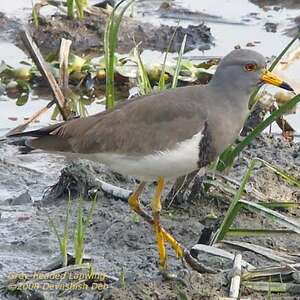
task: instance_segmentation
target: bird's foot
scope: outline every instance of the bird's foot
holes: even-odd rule
[[[158,218],[154,217],[153,220],[153,226],[156,237],[157,244],[159,256],[159,263],[161,271],[164,272],[167,268],[167,254],[165,246],[165,240],[162,228],[159,222]]]
[[[209,267],[204,265],[194,258],[187,249],[186,249],[178,242],[176,240],[172,235],[162,228],[163,235],[165,240],[169,243],[175,252],[178,258],[183,260],[193,269],[201,273],[216,273],[216,271]]]
[[[164,239],[169,243],[175,252],[178,259],[179,258],[183,258],[184,254],[184,249],[182,245],[178,242],[177,241],[172,235],[168,233],[165,229],[161,228],[163,235]]]
[[[160,201],[159,197],[155,197],[153,203],[152,201],[153,216],[149,215],[146,211],[141,208],[139,200],[139,197],[146,183],[142,182],[141,183],[135,192],[129,197],[128,202],[131,208],[139,215],[148,223],[153,226],[154,230],[156,234],[157,243],[158,247],[160,267],[162,272],[165,272],[167,268],[167,255],[165,247],[165,242],[168,242],[176,253],[177,257],[183,259],[193,269],[201,273],[217,273],[210,268],[203,265],[191,256],[190,252],[185,248],[169,233],[160,225],[159,218],[159,213],[161,208]]]

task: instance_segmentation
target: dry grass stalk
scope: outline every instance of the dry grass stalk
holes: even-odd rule
[[[232,299],[238,299],[240,288],[241,277],[242,265],[242,256],[241,254],[237,254],[234,261],[233,268],[233,275],[231,281],[230,289],[229,293],[229,297]]]
[[[25,29],[26,30],[21,31],[21,37],[23,42],[31,57],[36,65],[38,69],[47,81],[52,91],[54,96],[54,100],[64,120],[67,120],[68,114],[66,110],[65,99],[63,94],[58,84],[50,70],[46,62],[41,54],[39,49],[33,40],[29,32]]]
[[[59,72],[60,70],[59,84],[62,89],[63,94],[66,100],[68,94],[69,84],[69,79],[68,64],[70,49],[72,42],[71,40],[67,40],[63,38],[62,37],[59,55],[59,65],[60,67]]]

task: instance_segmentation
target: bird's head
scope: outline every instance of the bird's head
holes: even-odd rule
[[[282,80],[276,75],[266,70],[266,61],[264,57],[259,53],[255,51],[247,49],[236,49],[231,52],[222,59],[218,67],[214,76],[214,81],[219,84],[226,83],[225,85],[230,88],[234,88],[238,89],[242,91],[246,91],[250,94],[254,89],[256,87],[266,83],[276,86],[280,87],[289,91],[293,91],[292,87]]]

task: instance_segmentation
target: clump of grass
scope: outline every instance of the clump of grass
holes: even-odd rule
[[[83,260],[84,254],[84,247],[87,227],[91,224],[93,214],[95,209],[96,201],[96,195],[92,201],[87,217],[85,219],[83,212],[83,206],[82,208],[83,200],[81,196],[78,201],[77,214],[77,219],[74,234],[74,246],[75,260],[75,264],[81,265]],[[63,267],[68,266],[68,256],[69,234],[69,223],[71,207],[71,197],[69,193],[68,201],[68,205],[64,222],[64,227],[63,232],[61,235],[58,230],[58,226],[48,214],[48,218],[50,226],[54,232],[56,237],[58,241],[60,252],[62,258],[62,262]]]
[[[138,69],[138,85],[139,91],[141,95],[146,95],[152,92],[154,87],[151,84],[148,73],[144,65],[142,60],[137,45],[134,50],[134,56],[137,63]],[[181,68],[182,57],[184,52],[187,36],[185,35],[182,42],[180,50],[178,54],[175,70],[172,81],[171,88],[175,88],[178,84],[178,80]],[[176,30],[172,36],[167,50],[163,62],[158,84],[158,89],[162,91],[170,87],[165,83],[165,73],[167,57],[172,41],[176,32]]]
[[[233,224],[235,219],[241,208],[244,208],[261,213],[270,218],[276,222],[283,225],[289,229],[297,233],[300,233],[300,223],[296,222],[293,220],[275,211],[270,209],[263,205],[247,201],[241,199],[244,195],[246,184],[247,184],[255,166],[259,163],[263,165],[276,174],[281,177],[290,184],[300,187],[300,181],[296,178],[284,171],[259,158],[256,158],[251,161],[247,170],[243,178],[239,188],[234,197],[232,201],[221,225],[219,228],[217,233],[214,238],[213,242],[221,241],[230,230],[231,225]],[[242,235],[244,229],[239,229],[239,235]],[[259,229],[259,234],[263,233],[263,231]],[[276,204],[279,206],[279,203]],[[276,230],[273,232],[276,233]]]
[[[74,0],[67,0],[67,14],[68,18],[73,19],[74,17],[74,11],[75,9]]]
[[[182,57],[184,53],[186,43],[187,35],[185,35],[182,42],[181,47],[181,48],[178,55],[176,67],[174,76],[173,77],[172,88],[173,88],[177,87],[178,81],[178,77],[180,72]]]
[[[84,17],[84,11],[85,9],[88,5],[88,0],[66,0],[66,1],[62,3],[67,7],[67,18],[74,19],[76,15],[81,21]],[[39,11],[41,6],[46,5],[44,4],[51,5],[57,7],[61,5],[61,2],[57,1],[58,2],[52,1],[47,2],[43,4],[39,2],[37,2],[34,6],[33,4],[33,0],[32,1],[32,6],[33,6],[32,10],[32,14],[33,22],[35,26],[38,26],[39,16]]]
[[[135,0],[128,1],[128,3],[121,8],[119,7],[127,0],[122,0],[116,5],[111,14],[106,27],[104,38],[105,61],[106,77],[106,108],[110,108],[114,107],[115,101],[115,89],[114,85],[115,63],[116,62],[115,55],[117,46],[119,29],[122,18],[125,12]],[[138,84],[139,90],[142,95],[150,94],[153,90],[148,74],[140,55],[137,45],[134,49],[134,55],[138,69]],[[176,28],[170,40],[165,56],[158,84],[158,88],[161,90],[168,88],[165,82],[165,73],[167,57],[169,51],[176,32]],[[179,53],[175,71],[171,87],[173,88],[177,86],[181,63],[187,37],[185,36],[182,43],[180,52]]]
[[[170,51],[175,35],[177,31],[178,26],[177,25],[172,35],[170,40],[164,57],[164,61],[163,61],[161,73],[158,86],[160,90],[165,90],[166,88],[165,77],[165,73],[166,65],[168,54]]]
[[[151,93],[152,91],[152,87],[150,82],[149,77],[144,65],[139,52],[138,46],[137,45],[134,49],[134,56],[137,62],[138,70],[138,74],[137,81],[140,95],[146,95]]]
[[[88,0],[68,0],[66,1],[67,9],[67,14],[68,18],[73,19],[75,16],[75,12],[76,12],[80,20],[84,18],[84,10],[88,5]]]
[[[39,26],[39,14],[35,6],[33,6],[32,11],[32,19],[33,23],[37,29]]]
[[[52,218],[48,215],[47,214],[50,226],[53,230],[55,234],[58,241],[60,252],[62,259],[63,264],[62,262],[63,267],[67,266],[68,264],[68,250],[69,232],[68,227],[69,229],[69,220],[71,205],[71,197],[69,192],[68,203],[68,205],[64,222],[64,228],[63,233],[61,236],[59,233],[57,224],[55,224]]]
[[[119,281],[120,285],[122,288],[126,288],[125,273],[123,268],[122,268],[119,275]]]
[[[74,238],[75,262],[75,264],[82,264],[82,262],[84,254],[84,246],[86,235],[86,231],[91,222],[93,213],[95,209],[96,200],[96,196],[95,196],[90,207],[87,218],[84,218],[83,213],[82,203],[83,201],[82,197],[79,198],[77,212],[77,221],[75,229]]]
[[[106,28],[104,35],[104,47],[105,57],[106,79],[106,108],[110,108],[114,107],[115,101],[114,72],[115,74],[115,55],[118,43],[118,35],[121,22],[124,15],[126,11],[129,7],[135,0],[128,1],[128,3],[121,8],[119,7],[127,0],[121,0],[115,7],[111,13],[107,23]]]
[[[75,2],[79,19],[83,19],[84,17],[84,8],[88,6],[88,0],[75,0]]]

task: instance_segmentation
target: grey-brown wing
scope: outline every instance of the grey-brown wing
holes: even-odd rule
[[[171,90],[138,99],[121,106],[111,111],[105,113],[101,113],[87,118],[72,120],[64,123],[50,131],[44,130],[44,135],[32,141],[30,145],[35,148],[39,148],[50,151],[62,151],[84,153],[101,153],[106,152],[122,154],[147,154],[172,148],[179,142],[190,138],[202,129],[206,120],[205,105],[201,106],[198,101],[196,101],[194,93],[187,93],[187,88],[179,88],[181,89]]]

